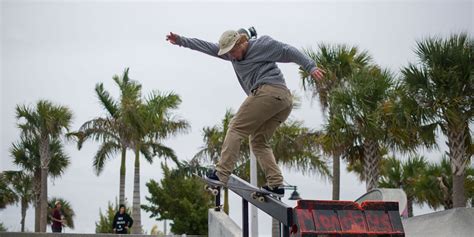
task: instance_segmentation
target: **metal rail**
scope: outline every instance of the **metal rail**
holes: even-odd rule
[[[248,203],[252,204],[272,217],[278,220],[283,226],[283,231],[282,235],[285,237],[289,237],[289,231],[290,227],[293,223],[293,209],[284,203],[275,198],[270,196],[266,196],[265,202],[261,202],[253,198],[251,194],[255,192],[251,190],[257,188],[246,181],[234,175],[230,175],[228,182],[228,189],[229,189],[238,195],[243,198],[243,233],[244,237],[249,236],[248,231],[249,231],[248,224]]]

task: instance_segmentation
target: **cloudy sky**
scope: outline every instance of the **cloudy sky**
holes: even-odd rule
[[[32,105],[40,99],[47,99],[70,108],[74,114],[72,128],[77,129],[83,122],[105,114],[94,93],[95,84],[102,82],[115,97],[119,94],[112,80],[113,74],[121,74],[126,67],[130,67],[130,77],[143,83],[144,95],[156,90],[166,92],[175,91],[184,101],[176,113],[189,121],[192,127],[191,132],[168,140],[164,143],[173,148],[181,160],[190,159],[198,150],[202,143],[201,128],[219,123],[228,108],[236,109],[246,97],[236,79],[230,63],[170,44],[165,41],[165,35],[170,31],[187,36],[216,41],[224,30],[255,26],[260,36],[265,34],[299,48],[315,48],[320,43],[344,43],[368,50],[378,64],[396,72],[408,63],[415,61],[414,49],[416,40],[432,35],[445,36],[463,31],[473,34],[474,10],[472,1],[305,1],[230,1],[220,2],[198,1],[140,1],[23,1],[3,0],[1,4],[1,60],[0,171],[17,169],[11,162],[9,151],[11,144],[19,138],[14,109],[19,104]],[[96,176],[92,169],[92,158],[99,145],[88,142],[80,152],[71,144],[66,144],[66,150],[71,158],[71,165],[60,179],[50,180],[49,195],[68,199],[76,212],[75,229],[65,231],[93,233],[99,214],[99,207],[103,209],[118,196],[119,158],[109,161],[102,175]],[[293,64],[280,64],[289,88],[304,98],[302,108],[292,112],[291,118],[304,121],[305,126],[321,129],[323,119],[319,105],[302,91],[298,75],[298,66]],[[301,196],[307,199],[331,199],[331,184],[317,175],[307,175],[283,168],[286,181],[297,186]],[[353,200],[364,193],[365,185],[357,181],[355,175],[342,171],[341,200]],[[150,164],[142,162],[141,197],[143,204],[148,191],[144,185],[149,179],[161,179],[160,160]],[[11,231],[20,231],[20,209],[16,205],[0,211],[0,220]],[[241,224],[240,201],[236,196],[231,196],[231,216],[237,223]],[[132,199],[132,157],[127,162],[126,197]],[[260,213],[260,235],[270,235],[270,217]],[[142,212],[144,230],[150,230],[156,223],[162,231],[163,224],[149,218],[147,213]],[[438,161],[447,147],[441,143],[440,150],[431,152],[420,151],[433,161]],[[29,208],[25,228],[34,230],[33,209]],[[415,215],[433,211],[423,207],[415,209]],[[286,200],[290,206],[296,203]]]

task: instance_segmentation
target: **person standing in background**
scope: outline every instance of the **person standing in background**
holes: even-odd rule
[[[55,207],[52,212],[51,218],[52,222],[51,226],[53,234],[54,233],[61,233],[62,231],[62,226],[64,225],[65,221],[61,211],[61,205],[60,201],[56,201],[55,203]]]
[[[132,227],[133,223],[133,219],[126,213],[125,205],[122,204],[119,206],[119,210],[116,214],[113,221],[113,232],[117,234],[128,234],[128,230]]]

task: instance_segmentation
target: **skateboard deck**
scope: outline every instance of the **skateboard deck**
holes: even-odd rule
[[[195,174],[194,175],[200,178],[206,184],[204,187],[205,190],[211,193],[215,196],[218,195],[219,191],[221,187],[232,188],[249,191],[252,191],[251,195],[252,199],[258,200],[260,202],[265,202],[267,196],[271,196],[276,198],[280,198],[284,196],[283,195],[279,195],[269,191],[262,188],[254,187],[255,188],[242,187],[235,185],[226,185],[221,182],[207,178],[206,176],[202,176]]]

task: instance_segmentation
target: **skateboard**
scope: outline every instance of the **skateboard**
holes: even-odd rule
[[[207,176],[202,176],[195,174],[194,175],[198,177],[205,183],[204,190],[210,192],[212,195],[217,196],[221,187],[232,188],[249,191],[251,191],[251,198],[260,202],[266,202],[266,198],[269,196],[279,199],[279,198],[283,197],[283,195],[279,195],[269,191],[262,188],[256,188],[258,187],[252,188],[242,187],[234,185],[226,185],[218,181],[213,180],[206,177]]]

